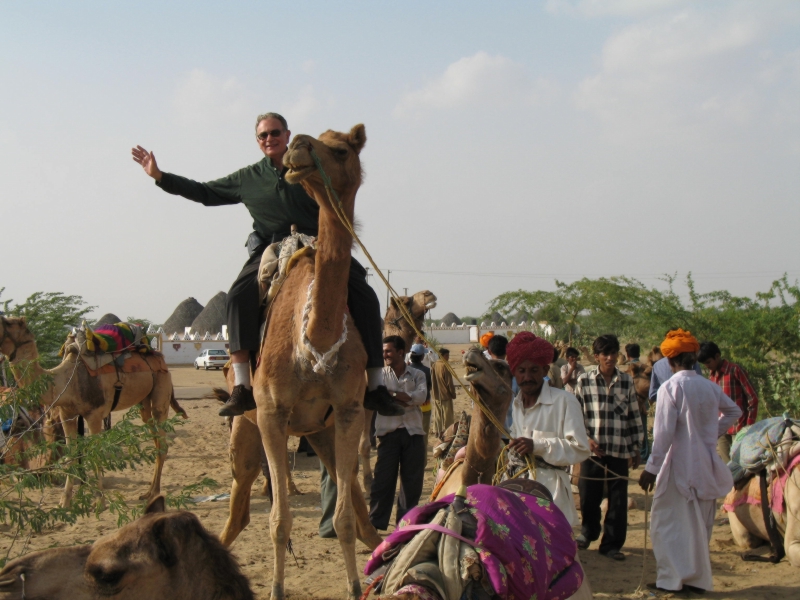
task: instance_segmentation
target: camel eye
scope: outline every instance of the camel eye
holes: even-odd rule
[[[333,148],[333,152],[340,158],[345,156],[348,154],[348,150],[345,148]]]

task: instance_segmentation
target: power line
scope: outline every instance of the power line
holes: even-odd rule
[[[479,277],[519,278],[538,279],[579,279],[585,277],[593,278],[602,277],[610,277],[610,275],[586,274],[568,274],[560,273],[546,274],[494,272],[453,271],[435,270],[400,269],[392,269],[391,272],[400,273],[411,273]],[[787,271],[778,273],[774,271],[768,272],[716,272],[704,273],[692,272],[692,278],[714,279],[727,278],[761,278],[766,277],[778,279],[785,274],[789,277],[795,277],[800,276],[800,271]],[[663,279],[668,273],[651,274],[626,274],[621,276],[639,279]]]

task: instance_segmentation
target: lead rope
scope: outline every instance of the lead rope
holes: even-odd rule
[[[323,182],[331,206],[340,221],[356,242],[394,299],[403,317],[416,334],[430,346],[438,351],[438,345],[432,342],[417,327],[412,316],[403,302],[399,301],[399,296],[386,278],[357,234],[341,203],[329,177],[324,170],[320,160],[312,145],[309,152]],[[442,361],[446,369],[462,387],[468,395],[498,431],[510,438],[510,433],[481,400],[479,395],[473,393],[469,386],[465,385],[452,367],[448,361]],[[638,596],[645,594],[643,588],[645,575],[646,561],[648,512],[647,501],[650,494],[645,490],[645,530],[642,575],[639,585],[634,593]],[[529,455],[525,455],[526,464],[531,473],[535,474],[535,466]],[[611,471],[603,464],[606,474],[611,473],[617,477],[636,482],[633,478],[622,476]]]

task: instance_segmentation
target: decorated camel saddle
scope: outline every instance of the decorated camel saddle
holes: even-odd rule
[[[106,373],[167,372],[167,367],[163,355],[152,348],[149,339],[140,325],[129,323],[119,323],[102,325],[93,330],[84,322],[81,328],[69,336],[59,353],[61,357],[77,353],[91,376],[101,375]]]
[[[723,507],[728,512],[734,512],[739,505],[748,504],[760,506],[764,500],[780,525],[785,510],[784,493],[791,472],[800,465],[800,421],[793,420],[785,416],[766,419],[743,430],[737,434],[731,449],[731,460],[728,464],[734,479],[734,487],[725,499]],[[761,488],[747,485],[754,476],[763,476],[766,484]],[[763,499],[763,490],[766,491],[767,498]]]
[[[419,598],[423,600],[444,600],[465,597],[479,599],[536,598],[540,600],[556,600],[571,597],[581,586],[584,574],[576,558],[577,550],[569,523],[559,509],[545,496],[492,486],[477,484],[426,505],[416,507],[406,514],[397,527],[373,552],[365,568],[367,583],[385,598]]]

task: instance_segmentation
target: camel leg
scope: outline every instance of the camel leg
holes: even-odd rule
[[[792,472],[787,482],[787,486],[785,490],[785,502],[787,510],[785,517],[786,519],[786,529],[784,539],[784,547],[788,561],[794,568],[800,568],[800,468],[795,468]]]
[[[364,426],[362,430],[359,446],[359,453],[362,472],[362,481],[365,493],[368,495],[370,491],[373,479],[372,469],[370,463],[371,446],[370,441],[370,433],[373,411],[365,410],[365,415]]]
[[[250,504],[251,488],[261,469],[262,440],[257,426],[244,417],[234,417],[229,446],[229,455],[233,480],[231,492],[229,515],[224,528],[220,536],[220,541],[225,547],[229,547],[248,524],[250,520]]]
[[[73,446],[77,443],[78,431],[78,415],[66,415],[62,410],[62,424],[65,435],[65,441],[69,452],[69,447]],[[66,478],[65,485],[60,501],[60,507],[70,509],[74,483],[72,477],[68,475]]]
[[[104,428],[103,426],[104,418],[97,412],[96,412],[84,418],[88,431],[88,435],[98,435],[103,432]],[[95,470],[95,474],[97,482],[97,499],[96,508],[101,509],[105,506],[105,500],[103,494],[104,485],[103,478],[103,470],[99,468]]]
[[[273,502],[270,517],[270,531],[273,544],[274,556],[273,582],[271,600],[284,600],[285,596],[284,582],[285,576],[286,548],[290,539],[292,520],[288,499],[286,484],[288,472],[287,437],[288,414],[286,410],[278,410],[269,396],[271,392],[262,385],[257,385],[258,375],[253,389],[258,409],[257,415],[258,426],[267,456],[272,481],[277,483],[273,487]]]
[[[356,478],[355,471],[357,467],[357,443],[363,429],[364,411],[359,400],[364,396],[364,386],[360,385],[351,405],[337,405],[334,410],[335,426],[335,468],[338,495],[333,522],[342,549],[348,580],[347,590],[349,599],[356,600],[361,596],[360,579],[355,557],[356,517],[353,504],[354,499],[353,488],[352,482]]]
[[[369,511],[365,501],[363,492],[359,486],[356,468],[351,485],[352,491],[352,503],[356,519],[356,537],[372,551],[381,543],[382,539],[369,520]],[[334,428],[328,428],[317,433],[306,436],[333,479],[338,483],[336,476],[334,444],[335,437]]]
[[[750,532],[738,517],[735,512],[728,512],[729,523],[734,541],[741,549],[749,550],[760,546],[765,543],[764,540]]]
[[[157,376],[150,394],[142,403],[142,418],[150,427],[153,434],[156,451],[156,458],[153,476],[149,490],[140,496],[140,500],[150,501],[160,494],[161,477],[168,450],[168,444],[165,431],[160,426],[167,418],[173,391],[170,377],[161,377]]]

